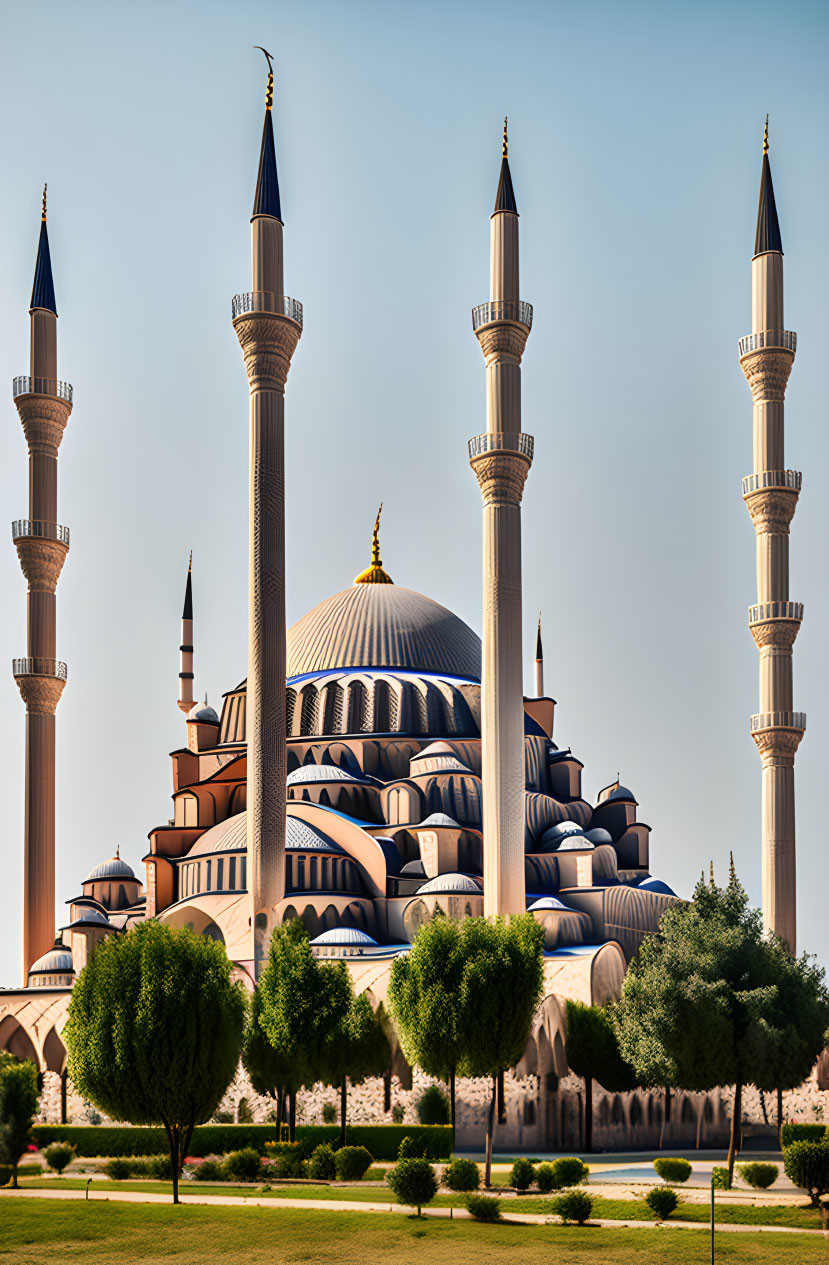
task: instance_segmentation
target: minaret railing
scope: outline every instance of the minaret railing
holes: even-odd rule
[[[785,601],[773,601],[749,606],[748,611],[749,624],[764,623],[772,620],[803,621],[804,603]]]
[[[271,313],[287,317],[301,326],[303,325],[303,306],[301,302],[286,296],[264,291],[256,291],[234,295],[232,302],[232,315],[233,319],[241,315],[253,312],[260,312]]]
[[[782,330],[767,330],[758,332],[742,337],[739,341],[739,356],[742,357],[754,351],[765,349],[783,349],[795,353],[797,346],[797,335],[794,331]]]
[[[499,432],[488,432],[477,435],[468,441],[468,451],[470,460],[492,451],[518,452],[532,461],[534,453],[534,439],[532,435],[521,432],[512,435]]]
[[[790,729],[802,732],[806,730],[806,714],[802,712],[780,711],[755,714],[750,717],[750,728],[752,733],[772,729]]]
[[[12,537],[13,541],[25,538],[34,538],[54,540],[69,546],[70,542],[70,528],[59,524],[35,520],[14,520],[12,524]]]
[[[12,665],[14,678],[29,676],[47,676],[66,681],[68,674],[67,663],[53,659],[36,657],[13,658]]]
[[[533,308],[532,304],[522,300],[492,300],[480,304],[472,309],[473,330],[477,330],[488,324],[504,321],[520,324],[529,330],[532,328]]]
[[[31,394],[53,396],[72,403],[73,397],[73,388],[70,383],[55,379],[42,377],[34,377],[27,375],[20,375],[13,378],[13,398]]]
[[[802,485],[802,472],[791,470],[766,470],[749,474],[742,481],[742,493],[744,497],[755,492],[768,489],[777,489],[781,488],[799,491]]]

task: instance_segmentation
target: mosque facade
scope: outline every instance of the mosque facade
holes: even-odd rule
[[[172,754],[172,816],[150,830],[142,880],[119,854],[97,866],[78,887],[54,940],[54,710],[67,674],[54,657],[54,594],[69,534],[56,525],[57,448],[71,404],[71,389],[57,380],[56,309],[44,210],[31,310],[32,372],[15,398],[32,452],[32,520],[14,542],[38,540],[49,563],[29,567],[30,653],[18,678],[27,707],[27,760],[25,987],[0,992],[0,1044],[62,1077],[64,1114],[68,1097],[62,1032],[73,981],[101,940],[151,917],[222,941],[239,977],[253,988],[273,928],[291,917],[303,920],[318,958],[344,958],[358,991],[367,991],[375,1005],[385,1001],[392,963],[436,911],[454,918],[530,911],[544,929],[545,996],[518,1074],[532,1079],[537,1095],[567,1076],[563,1013],[567,998],[600,1005],[618,996],[628,961],[678,896],[650,870],[650,827],[639,820],[636,796],[617,779],[591,803],[582,794],[582,763],[555,729],[555,700],[545,693],[540,623],[536,648],[534,697],[523,697],[520,508],[535,443],[521,428],[521,363],[532,324],[532,308],[519,291],[519,219],[505,132],[495,206],[491,215],[490,297],[473,310],[473,330],[485,355],[487,431],[469,441],[468,459],[483,495],[483,638],[440,603],[393,580],[381,561],[379,512],[368,567],[289,628],[285,629],[284,437],[287,373],[303,332],[302,305],[283,294],[283,226],[273,128],[273,81],[270,75],[251,229],[254,288],[233,299],[232,317],[248,376],[251,453],[250,540],[250,632],[247,679],[227,690],[218,709],[194,698],[193,575],[188,569],[183,612],[178,706],[184,714],[184,741]],[[532,1144],[542,1146],[554,1135],[541,1112]],[[409,1085],[412,1073],[395,1049],[395,1071]]]

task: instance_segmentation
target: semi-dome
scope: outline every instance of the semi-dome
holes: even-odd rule
[[[336,669],[401,670],[480,681],[481,643],[477,635],[455,614],[418,592],[389,583],[359,583],[324,600],[289,629],[287,640],[287,671],[289,678]]]
[[[126,879],[137,881],[134,872],[128,864],[116,853],[114,857],[98,865],[92,870],[83,883],[88,883],[110,879]]]
[[[531,912],[551,910],[570,912],[570,908],[557,898],[552,896],[545,896],[537,899],[527,906],[527,911]]]
[[[302,765],[287,776],[287,786],[321,782],[350,782],[364,784],[371,784],[374,780],[365,775],[351,771],[348,767],[342,767],[327,763]]]
[[[458,873],[449,873],[439,875],[427,882],[418,889],[418,895],[471,893],[481,895],[481,887],[474,879],[466,875]]]
[[[326,945],[331,946],[376,946],[377,941],[366,933],[352,927],[339,927],[330,929],[310,941],[312,946]]]
[[[219,716],[213,707],[209,705],[206,696],[204,703],[196,703],[187,714],[186,720],[189,722],[194,721],[201,723],[219,724]]]
[[[60,942],[56,942],[54,946],[34,962],[29,971],[29,975],[50,974],[69,974],[73,972],[73,960],[70,950]]]

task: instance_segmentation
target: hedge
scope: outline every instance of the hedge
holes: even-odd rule
[[[31,1132],[40,1150],[56,1140],[75,1146],[78,1157],[112,1157],[157,1155],[167,1150],[168,1142],[162,1127],[38,1125]],[[409,1136],[425,1141],[429,1158],[436,1160],[451,1158],[452,1149],[452,1126],[432,1126],[380,1125],[376,1126],[349,1126],[345,1134],[348,1146],[366,1146],[375,1160],[395,1160],[402,1137]],[[228,1125],[207,1124],[195,1129],[188,1152],[195,1157],[227,1153],[251,1146],[264,1153],[264,1143],[277,1141],[279,1136],[276,1124]],[[323,1142],[338,1146],[340,1136],[340,1126],[297,1126],[296,1137],[310,1152]]]
[[[786,1123],[782,1125],[781,1140],[784,1148],[796,1141],[811,1141],[820,1142],[825,1138],[829,1138],[829,1130],[826,1125],[806,1123],[802,1124]]]

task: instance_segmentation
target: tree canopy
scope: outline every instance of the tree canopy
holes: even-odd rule
[[[30,1140],[32,1124],[38,1109],[39,1097],[36,1066],[29,1061],[20,1061],[10,1056],[0,1057],[0,1161],[12,1166],[13,1186],[17,1188],[17,1166]]]
[[[585,1080],[585,1150],[592,1151],[592,1083],[594,1079],[607,1090],[614,1093],[626,1092],[636,1087],[637,1079],[633,1069],[620,1053],[610,1008],[586,1005],[568,1000],[566,1008],[567,1035],[566,1040],[566,1055],[569,1068]]]
[[[114,1119],[140,1124],[163,1124],[171,1149],[174,1201],[178,1202],[178,1175],[195,1126],[211,1118],[236,1070],[240,1053],[246,1006],[243,987],[231,980],[231,966],[223,945],[186,930],[174,930],[152,919],[101,944],[75,982],[63,1035],[68,1053],[68,1072],[78,1091]]]
[[[354,996],[351,981],[343,961],[331,967],[328,980],[333,1002],[328,1012],[331,1022],[320,1052],[320,1078],[326,1083],[339,1088],[341,1096],[340,1120],[342,1145],[346,1139],[348,1081],[360,1083],[368,1077],[382,1075],[388,1069],[390,1058],[390,1046],[379,1017],[374,1011],[366,993]]]

